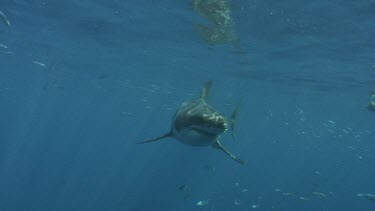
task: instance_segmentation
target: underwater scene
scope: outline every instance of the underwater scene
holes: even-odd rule
[[[250,211],[375,211],[375,0],[286,1],[266,0],[83,0],[79,1],[29,0],[0,0],[0,211]]]

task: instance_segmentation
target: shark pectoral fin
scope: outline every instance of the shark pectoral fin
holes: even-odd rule
[[[232,114],[230,119],[230,123],[232,135],[233,140],[236,140],[235,128],[235,124],[239,114],[239,112],[242,106],[242,100],[243,102],[242,97],[240,101],[240,102],[235,109]]]
[[[213,145],[214,148],[221,150],[225,153],[231,158],[237,162],[241,164],[245,164],[245,161],[239,158],[238,158],[229,151],[217,140]]]
[[[212,85],[212,80],[210,80],[206,82],[201,92],[200,97],[201,99],[206,100],[207,100],[208,95]]]
[[[158,140],[163,139],[169,137],[173,137],[173,133],[171,132],[168,133],[161,136],[157,137],[147,140],[139,142],[136,143],[138,144],[142,144],[151,142],[158,141]]]

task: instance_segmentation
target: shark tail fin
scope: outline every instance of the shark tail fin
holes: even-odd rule
[[[241,98],[240,102],[238,104],[232,113],[230,120],[230,123],[232,135],[233,140],[236,140],[236,136],[235,129],[236,122],[241,108],[242,106],[243,99]]]
[[[169,137],[173,137],[173,133],[172,132],[168,132],[170,133],[167,133],[161,136],[155,137],[151,139],[139,142],[136,143],[139,144],[143,144],[151,142],[157,141],[161,139],[163,139]]]
[[[210,91],[212,84],[212,80],[210,80],[206,82],[201,92],[200,97],[201,99],[206,100],[208,97],[208,95]]]

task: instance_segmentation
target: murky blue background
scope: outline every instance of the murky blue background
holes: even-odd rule
[[[237,0],[232,2],[232,15],[240,42],[241,51],[230,45],[210,45],[200,36],[197,25],[206,21],[192,9],[190,0],[79,1],[1,0],[0,9],[9,21],[10,27],[0,15],[0,137],[0,210],[214,210],[353,210],[374,211],[375,202],[356,195],[360,193],[375,193],[375,113],[367,110],[371,92],[375,89],[375,0],[296,1],[256,0]],[[237,141],[233,141],[229,133],[222,136],[222,142],[234,153],[248,162],[244,167],[236,163],[219,151],[211,148],[190,148],[170,139],[145,145],[135,143],[167,132],[175,109],[183,102],[197,97],[205,81],[211,78],[214,82],[209,102],[228,116],[243,96],[245,102],[237,123]],[[195,205],[202,200],[208,200],[205,206]]]

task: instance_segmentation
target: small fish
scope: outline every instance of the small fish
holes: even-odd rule
[[[358,193],[359,194],[355,194],[360,197],[364,197],[372,201],[375,201],[375,194],[371,194],[367,193],[366,194]]]
[[[0,53],[9,54],[14,54],[14,52],[8,51],[4,52],[0,52]]]
[[[321,196],[326,197],[326,194],[319,192],[312,192],[312,194]]]
[[[33,62],[33,63],[41,66],[46,67],[46,65],[40,62],[34,61]]]
[[[260,205],[258,204],[254,204],[250,206],[252,207],[251,208],[255,209],[260,207]]]
[[[3,48],[7,49],[8,47],[5,45],[0,43],[0,47]]]
[[[241,204],[238,200],[234,200],[234,205],[236,205],[236,206]]]
[[[6,25],[10,26],[10,22],[7,18],[5,14],[1,11],[0,12],[0,16],[2,16],[4,21],[6,24]]]
[[[310,199],[300,196],[299,199],[304,200],[308,200]]]
[[[188,186],[186,185],[182,185],[178,187],[179,190],[184,191],[188,189]]]
[[[203,206],[208,205],[209,201],[210,200],[201,200],[203,201],[199,201],[195,204],[198,206]]]

